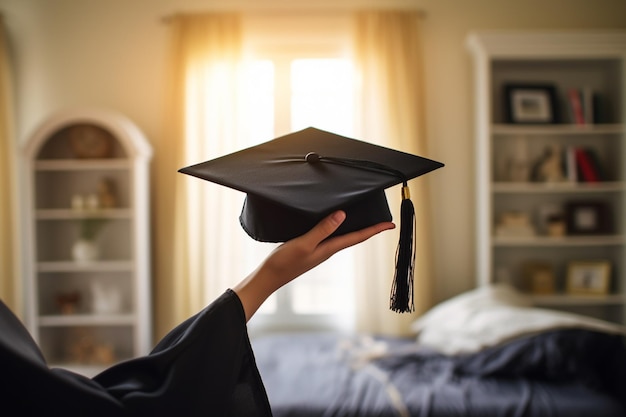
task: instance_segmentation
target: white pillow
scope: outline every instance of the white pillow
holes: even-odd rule
[[[509,286],[502,283],[478,288],[455,297],[439,304],[413,323],[412,328],[417,334],[418,344],[449,355],[474,353],[516,338],[550,330],[566,328],[580,328],[605,332],[626,334],[626,327],[583,316],[546,309],[532,308],[530,299]]]

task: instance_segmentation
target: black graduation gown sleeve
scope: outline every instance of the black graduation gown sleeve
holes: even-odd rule
[[[256,365],[248,336],[243,308],[236,294],[229,289],[201,312],[182,323],[163,338],[149,355],[117,364],[91,379],[65,371],[48,369],[39,350],[23,327],[4,305],[0,305],[0,354],[3,406],[19,410],[18,415],[101,416],[211,416],[263,417],[271,416],[270,406]]]

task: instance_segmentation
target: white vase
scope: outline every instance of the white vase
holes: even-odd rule
[[[72,254],[74,261],[81,263],[90,262],[98,259],[99,255],[99,250],[95,242],[90,240],[82,239],[78,239],[73,245],[72,250]]]

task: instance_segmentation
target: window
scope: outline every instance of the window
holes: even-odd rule
[[[276,53],[267,55],[250,61],[247,73],[248,90],[251,122],[256,126],[253,141],[259,143],[273,137],[312,126],[348,136],[352,136],[354,115],[352,73],[351,62],[346,58],[329,55]],[[270,328],[351,329],[353,320],[354,302],[351,296],[353,292],[354,261],[350,251],[344,251],[280,290],[265,303],[250,323],[251,332]]]

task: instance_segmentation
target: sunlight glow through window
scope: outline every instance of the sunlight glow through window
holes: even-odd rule
[[[292,62],[291,70],[292,78],[291,87],[292,95],[291,99],[292,127],[293,131],[312,126],[337,133],[347,134],[353,130],[353,91],[351,66],[348,60],[340,59],[299,59]]]
[[[311,126],[348,136],[352,135],[354,119],[352,72],[350,62],[344,59],[295,59],[290,62],[289,80],[277,79],[276,74],[275,63],[269,60],[259,60],[252,63],[248,72],[248,119],[255,128],[252,140],[257,143],[272,139],[275,126],[275,112],[291,113],[291,132]],[[260,308],[259,313],[276,314],[280,307],[296,314],[350,314],[355,306],[352,300],[354,267],[352,255],[348,250],[336,255],[301,278],[281,290],[287,292],[287,296],[279,297],[273,296]],[[280,102],[280,95],[275,91],[289,87],[290,91],[285,104]],[[289,85],[279,85],[288,81]]]
[[[275,88],[275,70],[273,62],[269,60],[256,60],[249,63],[246,69],[245,91],[246,99],[244,100],[246,108],[244,117],[248,126],[253,126],[253,129],[249,129],[250,133],[250,145],[264,142],[272,138],[274,134],[274,110],[275,96],[274,92]]]

